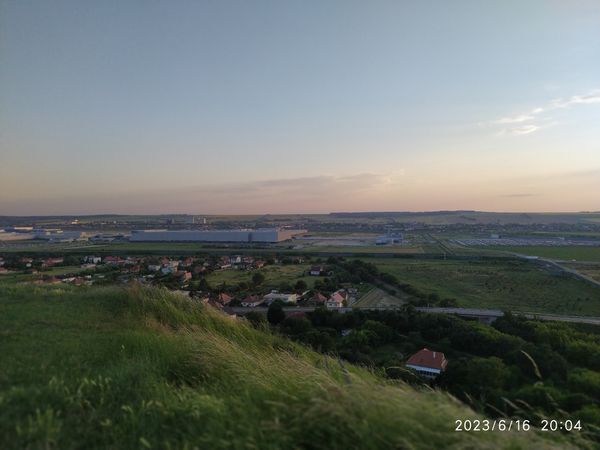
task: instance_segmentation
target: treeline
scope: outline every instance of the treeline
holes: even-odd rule
[[[476,409],[493,416],[515,416],[532,419],[541,417],[580,419],[588,432],[597,433],[600,420],[600,330],[596,327],[582,327],[570,324],[534,321],[507,314],[491,326],[451,316],[419,313],[409,306],[401,311],[354,311],[344,314],[329,310],[319,309],[302,317],[269,316],[280,332],[319,351],[338,356],[351,362],[375,368],[390,378],[401,379],[413,383],[424,383],[404,365],[409,356],[424,347],[444,352],[449,361],[447,370],[432,384],[450,392]],[[256,323],[262,319],[251,316]]]

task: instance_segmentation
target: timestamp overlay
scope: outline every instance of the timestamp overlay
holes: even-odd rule
[[[521,431],[525,432],[533,430],[538,430],[544,432],[555,432],[560,431],[565,432],[580,431],[584,428],[580,420],[572,419],[542,419],[538,420],[518,419],[456,419],[454,424],[455,426],[454,431],[459,432],[479,432],[498,431],[502,432],[517,431]]]

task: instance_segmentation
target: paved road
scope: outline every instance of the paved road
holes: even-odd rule
[[[422,312],[431,313],[457,315],[463,317],[475,318],[486,321],[491,321],[505,314],[499,310],[463,308],[420,307],[415,309]],[[600,325],[600,317],[592,317],[565,315],[543,314],[514,311],[513,314],[525,316],[530,319],[576,323]],[[243,308],[245,307],[235,307],[229,309],[236,314],[244,314],[253,311],[263,313],[267,313],[268,307]],[[287,313],[298,312],[310,312],[314,311],[315,307],[298,306],[296,307],[283,307]],[[369,308],[339,308],[337,310],[343,313],[356,309],[371,310],[393,310],[399,308],[381,307],[371,307]]]

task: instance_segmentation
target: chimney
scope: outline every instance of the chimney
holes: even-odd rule
[[[436,357],[436,353],[434,350],[433,355],[433,359],[437,358]]]

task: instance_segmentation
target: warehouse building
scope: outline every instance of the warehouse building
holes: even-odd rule
[[[133,230],[129,241],[136,242],[225,242],[250,243],[254,242],[265,243],[274,243],[288,240],[297,235],[305,233],[305,230],[297,230],[270,228],[266,229],[210,230]]]

